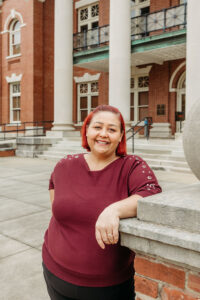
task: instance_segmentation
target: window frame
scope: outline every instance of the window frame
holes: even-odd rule
[[[134,120],[129,120],[132,122],[137,123],[139,120],[139,109],[143,107],[149,107],[149,102],[148,105],[139,105],[139,93],[142,92],[149,92],[149,84],[148,87],[139,87],[139,78],[142,77],[148,77],[149,79],[149,75],[145,74],[138,74],[140,75],[135,75],[130,77],[134,79],[134,88],[130,87],[130,111],[131,113],[131,108],[135,109],[134,110]],[[132,92],[134,95],[134,105],[131,105],[131,96]]]
[[[135,3],[131,2],[131,17],[136,17],[141,15],[141,9],[143,8],[150,7],[150,0],[149,0],[142,2],[138,1],[140,0],[135,0]],[[134,14],[133,12],[134,10]]]
[[[21,55],[21,25],[20,21],[16,18],[12,20],[9,27],[9,57],[13,57]],[[19,31],[19,43],[17,44],[13,43],[13,40],[16,33],[18,33]],[[19,45],[19,53],[14,54],[14,46],[17,46],[15,45]],[[18,24],[19,22],[19,29],[15,30],[14,29],[14,28],[17,22]]]
[[[87,30],[91,30],[92,28],[92,24],[96,22],[100,23],[99,22],[99,13],[98,16],[92,17],[91,14],[91,10],[92,6],[94,6],[98,4],[99,7],[99,1],[96,2],[89,5],[78,8],[78,32],[81,32],[81,28],[82,26],[86,26],[87,24]],[[85,20],[81,21],[80,17],[81,11],[82,10],[84,9],[88,9],[88,16],[87,20]]]
[[[13,82],[9,83],[10,97],[9,96],[10,100],[10,123],[17,124],[21,124],[21,82],[19,81],[17,82]],[[13,98],[15,97],[20,97],[20,107],[18,108],[13,108]],[[16,121],[14,121],[14,114],[13,112],[15,111],[19,111],[20,113],[20,120]],[[15,85],[18,84],[19,86],[19,92],[13,92],[13,86]]]
[[[87,115],[88,114],[92,111],[91,102],[92,104],[92,96],[96,96],[99,97],[99,82],[96,80],[88,82],[81,82],[77,84],[77,93],[78,99],[77,111],[77,123],[79,124],[83,124],[83,121],[81,121],[81,111],[83,110],[87,111]],[[85,109],[81,109],[80,105],[81,101],[81,97],[87,97],[87,108]],[[80,85],[83,84],[87,84],[88,87],[87,92],[88,93],[80,93]],[[92,83],[94,83],[97,82],[98,84],[98,92],[92,92],[91,89]],[[99,101],[99,98],[98,99]]]

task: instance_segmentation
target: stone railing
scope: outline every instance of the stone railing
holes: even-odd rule
[[[120,222],[121,244],[129,248],[136,253],[135,264],[135,285],[138,298],[144,300],[153,298],[160,299],[175,299],[189,300],[200,299],[200,184],[196,184],[179,189],[159,194],[146,198],[141,199],[138,203],[138,214],[137,218],[123,220]],[[148,296],[151,298],[144,298]]]
[[[167,32],[173,30],[177,30],[182,29],[186,27],[187,19],[187,4],[181,4],[181,5],[164,9],[163,10],[150,13],[144,15],[131,18],[131,39],[133,40],[140,39],[144,37],[151,36],[160,33]],[[73,37],[73,45],[74,51],[80,51],[98,47],[104,45],[109,45],[109,25],[105,26],[99,27],[82,32],[75,33]]]

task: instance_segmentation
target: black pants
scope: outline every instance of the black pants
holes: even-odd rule
[[[53,274],[46,268],[44,264],[43,265],[44,277],[46,282],[48,293],[51,300],[109,300],[135,300],[134,283],[133,278],[130,279],[120,284],[112,286],[106,287],[89,287],[77,286],[64,281]]]

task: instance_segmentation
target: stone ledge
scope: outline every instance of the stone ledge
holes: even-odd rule
[[[17,140],[17,144],[36,145],[36,144],[43,145],[50,145],[57,142],[58,141],[62,140],[61,138],[53,137],[52,138],[43,136],[41,137],[18,137]]]
[[[128,234],[135,237],[139,237],[175,246],[185,248],[185,249],[199,252],[200,256],[200,233],[193,233],[181,230],[168,227],[167,226],[159,225],[141,221],[136,218],[125,219],[120,221],[120,232],[123,233]]]
[[[127,247],[136,253],[145,255],[149,255],[154,256],[167,261],[174,264],[191,268],[199,271],[200,267],[200,234],[194,234],[183,231],[183,232],[177,229],[170,229],[170,228],[153,224],[142,222],[136,219],[127,219],[120,221],[120,227],[121,245]]]
[[[191,268],[199,271],[200,267],[200,184],[188,185],[182,188],[140,199],[138,202],[138,218],[133,218],[125,219],[120,221],[121,244],[129,248],[138,254],[154,256],[174,264]]]
[[[138,202],[138,219],[144,221],[156,224],[165,225],[174,228],[179,228],[187,231],[200,233],[200,226],[199,222],[200,218],[200,184],[198,183],[174,190],[165,192],[152,196],[140,199]]]

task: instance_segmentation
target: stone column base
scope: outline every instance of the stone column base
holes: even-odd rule
[[[73,125],[71,124],[53,124],[51,131],[47,131],[46,134],[47,137],[56,137],[60,138],[67,137],[80,136],[80,131],[76,131]]]

